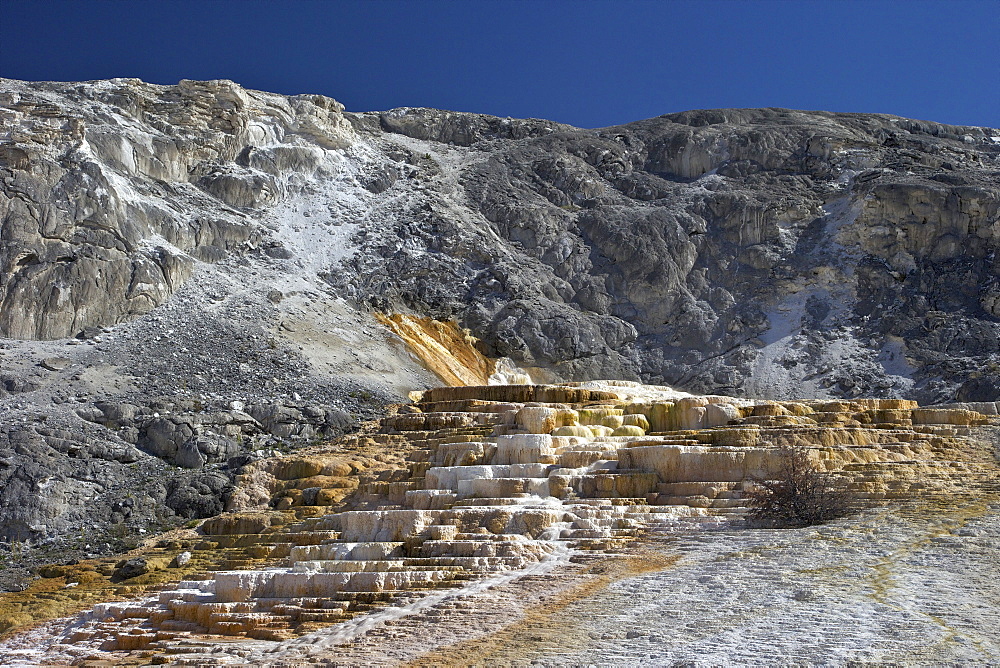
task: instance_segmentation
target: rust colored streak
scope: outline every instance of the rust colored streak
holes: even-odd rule
[[[451,321],[443,322],[431,318],[397,314],[387,315],[376,313],[376,319],[401,338],[427,369],[435,373],[445,383],[451,386],[486,385],[490,375],[495,371],[495,362],[481,353],[475,346],[477,341]]]

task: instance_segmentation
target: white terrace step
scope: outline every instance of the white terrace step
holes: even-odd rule
[[[742,482],[719,481],[717,482],[685,482],[661,483],[657,485],[656,491],[662,494],[670,496],[678,496],[699,495],[715,497],[742,492],[746,484]]]
[[[314,611],[303,612],[298,615],[297,620],[300,622],[311,622],[334,623],[352,618],[351,614],[341,611],[332,610],[324,611],[312,610]]]
[[[523,494],[517,496],[490,498],[492,497],[470,498],[466,498],[456,501],[452,506],[453,509],[471,508],[478,508],[494,506],[498,507],[513,506],[524,506],[526,501],[532,499],[538,499],[536,495]]]
[[[426,541],[421,544],[419,554],[423,557],[492,557],[508,559],[522,560],[526,563],[540,559],[551,553],[556,548],[551,542],[522,540],[518,541],[472,540],[460,540]]]
[[[511,562],[510,558],[500,557],[468,556],[450,556],[426,557],[415,557],[406,559],[407,564],[426,564],[438,567],[459,567],[473,574],[480,571],[486,571],[491,572],[499,570],[507,570]]]
[[[453,571],[458,569],[453,566],[443,566],[439,564],[432,564],[419,565],[407,564],[400,558],[399,560],[377,561],[350,561],[328,560],[305,561],[294,563],[293,572],[300,573],[311,573],[315,572],[330,573],[353,573],[421,571]]]
[[[744,501],[740,498],[717,497],[713,498],[699,495],[685,496],[670,496],[660,495],[656,500],[657,504],[666,505],[688,506],[696,508],[709,508],[713,509],[739,507],[744,505]]]
[[[339,532],[331,531],[291,531],[289,532],[276,532],[260,534],[233,534],[211,535],[210,540],[218,543],[219,548],[237,548],[261,545],[270,545],[281,543],[295,545],[305,545],[316,544],[325,540],[336,539]]]
[[[344,542],[295,547],[291,550],[291,560],[377,560],[402,556],[405,543],[401,542],[359,542],[353,543]]]
[[[403,590],[417,585],[428,584],[448,579],[449,571],[417,571],[405,570],[397,572],[355,572],[351,573],[325,572],[260,571],[234,572],[222,572],[217,575],[217,595],[222,600],[237,601],[260,597],[324,596],[334,592],[382,592]]]

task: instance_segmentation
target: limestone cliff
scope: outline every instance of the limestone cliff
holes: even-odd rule
[[[0,154],[5,175],[0,209],[2,217],[0,331],[7,337],[49,339],[73,336],[88,327],[113,325],[157,307],[190,276],[195,261],[214,262],[233,249],[254,249],[259,234],[254,221],[237,210],[273,204],[300,187],[295,180],[321,169],[323,147],[344,146],[350,133],[338,103],[320,96],[288,98],[245,91],[231,82],[183,82],[173,87],[156,87],[130,79],[74,85],[27,85],[4,80],[2,87],[4,141]],[[256,146],[282,139],[292,134],[287,143],[253,154]]]
[[[325,96],[282,96],[243,89],[232,82],[184,82],[168,88],[125,79],[77,84],[31,84],[3,81],[0,333],[13,338],[54,339],[126,321],[161,304],[203,264],[234,255],[245,263],[280,261],[320,276],[354,307],[458,320],[494,354],[574,380],[612,375],[661,382],[702,392],[840,396],[883,395],[931,400],[996,400],[1000,285],[997,266],[1000,132],[872,115],[762,109],[684,112],[612,128],[584,130],[539,120],[522,121],[420,108],[351,115]]]
[[[443,198],[420,216],[431,235],[425,246],[445,253],[416,255],[399,242],[382,252],[397,270],[383,279],[371,254],[358,257],[359,274],[378,276],[379,287],[368,291],[376,301],[392,299],[428,313],[455,314],[499,353],[531,364],[555,366],[567,377],[584,378],[610,373],[697,390],[785,397],[801,392],[814,396],[909,396],[923,400],[996,399],[997,320],[993,311],[1000,141],[996,131],[945,126],[885,116],[762,109],[688,112],[600,130],[557,129],[516,140],[486,130],[467,138],[467,150],[439,145],[443,183],[455,171],[476,227],[498,237],[485,268],[467,259],[456,269],[455,257],[466,258],[482,246],[466,212]],[[401,110],[380,115],[381,128],[427,139],[399,117],[427,118],[428,111]],[[426,294],[426,263],[436,261],[436,276],[456,285],[450,292]],[[442,130],[437,139],[457,142],[456,133]],[[452,167],[464,155],[461,171]]]

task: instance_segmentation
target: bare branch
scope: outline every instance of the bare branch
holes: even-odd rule
[[[781,463],[774,479],[753,479],[754,487],[745,494],[751,510],[749,519],[777,526],[805,526],[820,523],[849,514],[852,509],[851,496],[843,482],[820,470],[809,458],[806,450],[785,446],[780,450]]]

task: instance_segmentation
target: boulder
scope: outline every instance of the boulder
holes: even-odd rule
[[[123,560],[117,563],[112,578],[118,580],[124,580],[131,579],[150,572],[151,568],[146,559],[142,558],[130,558],[132,559]]]
[[[181,568],[185,566],[190,562],[192,557],[192,553],[188,551],[184,551],[179,554],[170,562],[168,567],[173,568]]]

